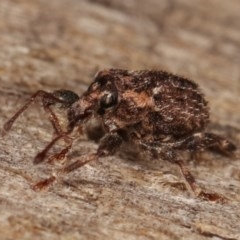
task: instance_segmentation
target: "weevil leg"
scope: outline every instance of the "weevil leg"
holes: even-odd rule
[[[92,161],[96,161],[97,160],[101,157],[106,157],[114,154],[118,149],[122,143],[122,137],[121,137],[116,133],[111,133],[107,134],[101,139],[100,144],[96,152],[97,153],[88,154],[84,156],[80,159],[76,161],[65,166],[58,171],[58,177],[62,177],[63,175],[71,172],[79,168]],[[41,190],[47,187],[53,183],[58,178],[54,175],[37,183],[33,186],[34,191],[35,190]]]
[[[42,90],[39,90],[31,96],[27,102],[15,115],[4,124],[2,134],[6,134],[12,127],[17,118],[34,102],[35,102],[37,97],[40,97],[41,99],[44,110],[48,113],[48,117],[57,135],[41,152],[37,154],[34,160],[34,163],[37,164],[43,161],[47,153],[52,147],[59,139],[63,139],[67,143],[67,147],[58,154],[59,158],[63,158],[69,150],[72,143],[71,139],[68,135],[73,129],[68,130],[68,132],[64,132],[55,113],[52,110],[50,106],[59,103],[61,107],[66,108],[79,99],[79,97],[74,92],[67,90],[59,90],[52,93],[49,93]]]
[[[33,161],[34,164],[38,164],[44,161],[45,158],[47,153],[48,153],[48,152],[59,139],[61,139],[61,137],[63,136],[59,135],[53,139],[43,150],[36,155]]]
[[[63,131],[64,132],[61,127],[59,121],[59,120],[56,115],[52,110],[50,107],[50,106],[43,104],[44,110],[49,114],[48,117],[57,135],[63,135]]]
[[[196,197],[200,197],[204,199],[204,200],[215,201],[224,201],[227,199],[222,196],[216,193],[210,193],[206,192],[200,188],[197,184],[195,179],[189,170],[186,164],[181,160],[175,160],[174,163],[176,163],[180,168],[181,172],[187,183],[188,184],[195,195]]]
[[[210,193],[206,192],[197,184],[195,179],[193,175],[191,173],[187,165],[182,160],[178,159],[175,153],[170,150],[163,150],[160,154],[160,155],[163,159],[168,161],[179,166],[182,174],[186,182],[187,186],[189,186],[191,190],[197,198],[198,197],[199,197],[205,200],[214,201],[224,201],[227,199],[222,196],[216,193]]]
[[[55,154],[48,159],[49,164],[50,163],[56,160],[60,160],[64,159],[67,154],[71,148],[72,146],[73,139],[69,136],[73,130],[73,128],[67,132],[63,132],[59,135],[58,135],[54,138],[52,140],[44,149],[35,156],[34,161],[33,159],[34,164],[38,164],[44,161],[46,156],[49,151],[56,143],[58,141],[61,139],[65,139],[64,140],[67,145],[64,149],[62,149],[59,153]]]
[[[122,138],[116,133],[110,134],[112,133],[108,134],[107,134],[101,139],[100,144],[96,153],[92,154],[92,158],[91,156],[90,159],[86,160],[86,163],[90,161],[99,159],[99,157],[104,157],[112,155],[115,153],[122,143]],[[82,166],[82,164],[85,164],[85,162],[82,163],[81,159],[80,159],[71,164],[70,164],[62,169],[63,172],[67,173],[72,171]]]
[[[211,133],[195,133],[193,135],[181,140],[181,141],[177,142],[172,146],[174,149],[187,150],[194,153],[195,152],[200,152],[204,150],[208,150],[220,153],[227,156],[232,157],[234,156],[234,151],[236,150],[236,146],[232,143],[226,139],[215,134]]]
[[[57,171],[57,174],[54,173],[53,175],[48,178],[42,180],[33,185],[33,187],[32,187],[35,191],[39,191],[47,188],[55,182],[59,178],[63,177],[63,175],[64,175],[79,168],[83,166],[91,161],[98,160],[99,156],[95,153],[96,154],[89,154],[74,162]]]
[[[7,133],[12,127],[12,126],[18,117],[29,107],[35,102],[38,97],[40,97],[43,105],[44,110],[48,113],[48,117],[53,127],[57,134],[61,135],[62,134],[63,136],[63,131],[59,123],[59,121],[57,117],[50,107],[52,105],[59,103],[62,108],[67,108],[72,104],[79,99],[78,95],[71,91],[67,90],[58,90],[51,93],[41,90],[39,90],[33,94],[23,107],[18,110],[8,121],[4,124],[2,132],[3,135]]]
[[[46,109],[47,103],[51,104],[59,102],[62,103],[62,101],[61,100],[56,98],[53,94],[46,92],[42,90],[40,90],[38,91],[32,95],[25,105],[18,111],[4,124],[3,129],[3,134],[6,134],[12,127],[12,126],[18,117],[34,102],[35,102],[37,97],[41,97],[42,99],[42,103],[43,101],[45,106],[44,109],[46,110],[49,112],[50,112],[51,116],[50,121],[51,121],[53,125],[55,130],[59,129],[58,128],[55,124],[57,118],[53,112],[51,112],[47,109]]]
[[[57,117],[50,107],[50,105],[57,103],[58,102],[49,102],[49,100],[45,98],[42,98],[43,108],[44,106],[45,111],[49,113],[49,118],[57,134],[57,136],[39,153],[37,155],[34,160],[34,163],[39,163],[43,161],[44,160],[47,153],[58,140],[63,138],[63,139],[67,145],[67,146],[58,153],[50,157],[48,160],[50,163],[56,160],[59,161],[64,159],[69,151],[71,149],[73,140],[68,135],[73,131],[75,124],[68,126],[68,128],[67,132],[64,132],[61,127],[59,123],[59,121]],[[79,97],[77,94],[69,90],[57,90],[52,93],[53,96],[60,101],[61,105],[61,107],[66,108],[70,107],[74,102],[78,101]]]
[[[53,155],[48,158],[47,162],[50,163],[57,161],[58,161],[58,162],[63,160],[65,159],[67,154],[70,150],[72,146],[73,140],[74,139],[70,139],[66,147],[64,148],[59,152]]]
[[[139,144],[145,150],[153,155],[158,156],[162,159],[178,165],[185,180],[187,185],[187,187],[189,187],[196,197],[200,197],[204,199],[204,200],[215,201],[223,201],[227,199],[223,197],[216,193],[208,193],[201,189],[201,187],[197,184],[195,179],[193,175],[191,173],[187,165],[182,160],[178,159],[173,149],[169,149],[165,143],[162,147],[160,142],[160,146],[156,146],[156,142],[150,143],[152,142],[149,142],[143,141],[134,137],[133,139],[135,143]]]
[[[234,144],[223,137],[217,135],[212,133],[205,133],[205,140],[207,149],[211,151],[217,152],[221,154],[225,155],[229,157],[234,157],[234,152],[235,152],[237,148]],[[210,141],[210,144],[207,143]]]

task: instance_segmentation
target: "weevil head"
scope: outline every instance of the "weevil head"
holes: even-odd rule
[[[106,71],[101,71],[96,75],[94,80],[85,93],[80,97],[78,101],[74,102],[69,109],[68,113],[69,127],[70,129],[79,123],[85,122],[92,116],[95,114],[102,115],[107,111],[109,111],[118,105],[118,92],[114,82],[114,78],[108,70],[104,70]]]

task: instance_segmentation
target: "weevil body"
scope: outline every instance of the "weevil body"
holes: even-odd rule
[[[49,114],[49,118],[56,132],[56,137],[47,145],[45,149],[36,156],[34,162],[38,163],[44,160],[48,151],[59,139],[63,138],[66,143],[66,148],[54,155],[50,157],[48,161],[59,160],[64,158],[71,148],[72,142],[70,135],[75,127],[80,126],[92,117],[96,117],[100,119],[105,130],[105,134],[101,140],[97,152],[86,156],[75,162],[67,165],[60,171],[66,173],[75,170],[90,161],[96,160],[100,157],[104,157],[115,153],[123,141],[129,141],[139,146],[144,150],[162,159],[179,165],[187,183],[195,194],[213,200],[220,198],[217,194],[206,194],[198,187],[193,177],[187,167],[178,155],[178,151],[189,151],[194,153],[198,151],[209,150],[213,150],[231,156],[236,148],[233,144],[224,138],[212,133],[204,132],[209,120],[209,110],[206,101],[197,84],[185,78],[181,77],[162,71],[132,71],[117,69],[102,70],[96,75],[94,80],[85,93],[80,97],[76,94],[67,90],[59,90],[52,93],[48,93],[44,91],[39,91],[33,95],[29,101],[4,125],[4,132],[9,131],[13,123],[22,112],[35,100],[37,96],[41,96],[44,109]],[[57,103],[67,109],[68,123],[67,131],[62,128],[51,106]],[[51,177],[36,184],[36,188],[41,188],[55,180],[55,177]]]
[[[199,90],[197,84],[187,79],[161,71],[132,71],[111,69],[99,72],[96,76],[94,81],[80,99],[72,105],[69,111],[70,122],[74,122],[76,118],[80,120],[82,115],[84,120],[88,114],[93,113],[97,114],[102,120],[107,133],[125,129],[128,133],[133,132],[142,140],[153,141],[160,141],[166,139],[170,142],[203,130],[208,122],[209,116],[207,104],[202,94]]]

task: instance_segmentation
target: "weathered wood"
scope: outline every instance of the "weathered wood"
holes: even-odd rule
[[[101,0],[96,1],[62,0],[55,1],[31,0],[2,0],[0,6],[0,127],[20,107],[33,92],[40,89],[50,91],[61,88],[72,89],[80,94],[85,90],[97,71],[108,67],[135,69],[164,69],[193,79],[200,84],[210,103],[212,123],[209,127],[212,131],[226,136],[240,146],[240,71],[239,67],[240,55],[240,3],[236,0],[200,0],[189,1],[183,0],[164,1],[152,0],[113,1]],[[0,239],[169,239],[206,239],[213,237],[224,239],[240,239],[240,171],[239,150],[235,160],[212,154],[204,153],[198,163],[188,163],[199,184],[210,191],[217,192],[229,198],[226,203],[213,203],[200,200],[189,194],[176,167],[161,161],[147,161],[134,154],[127,152],[87,165],[65,177],[46,192],[34,192],[31,188],[31,184],[49,175],[54,167],[48,164],[34,166],[32,160],[36,153],[40,151],[52,137],[51,125],[38,104],[34,104],[16,123],[10,133],[0,140]],[[75,142],[71,159],[76,159],[85,153],[93,151],[97,147],[96,143],[82,138]]]

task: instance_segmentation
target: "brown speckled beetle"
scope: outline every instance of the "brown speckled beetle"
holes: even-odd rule
[[[212,200],[216,200],[222,197],[216,194],[204,193],[196,183],[194,178],[182,160],[178,156],[180,151],[188,151],[194,153],[205,150],[217,151],[224,154],[231,156],[236,148],[233,144],[224,138],[204,131],[209,121],[209,111],[207,103],[199,89],[197,84],[185,78],[181,77],[162,71],[132,71],[116,69],[102,70],[97,74],[93,82],[89,87],[87,91],[80,97],[72,91],[64,90],[60,90],[50,93],[41,90],[35,93],[25,105],[5,124],[3,129],[5,133],[10,130],[14,122],[17,118],[38,96],[41,97],[44,109],[47,113],[55,131],[56,135],[53,139],[42,152],[38,153],[33,162],[38,164],[44,160],[48,151],[59,139],[63,139],[66,143],[66,147],[58,153],[50,157],[48,161],[64,159],[71,148],[72,144],[72,139],[70,135],[76,127],[80,126],[92,117],[96,117],[100,119],[105,130],[105,134],[100,141],[98,149],[95,153],[86,155],[73,163],[64,166],[60,173],[68,173],[78,168],[91,161],[114,154],[117,150],[123,141],[129,141],[162,160],[166,160],[172,163],[178,164],[186,181],[196,196],[200,196]],[[55,104],[60,104],[60,106],[67,109],[68,125],[67,130],[63,130],[57,117],[51,107]],[[39,189],[48,185],[54,181],[57,177],[53,176],[36,184],[34,188]]]

